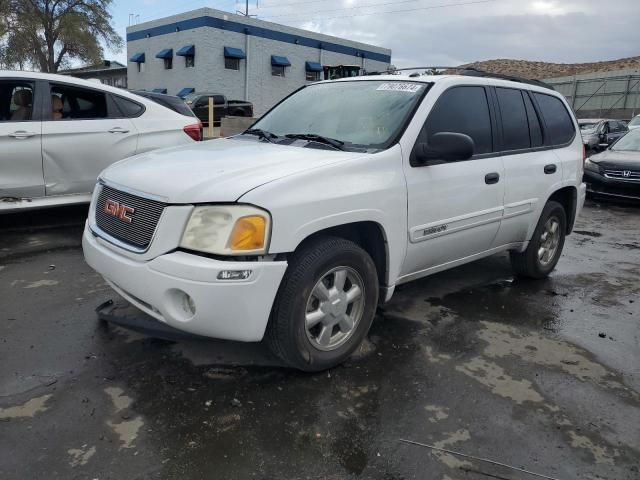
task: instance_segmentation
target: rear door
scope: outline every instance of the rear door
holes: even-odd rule
[[[430,112],[416,142],[429,143],[431,137],[437,132],[455,132],[469,135],[475,142],[475,154],[470,160],[455,162],[445,162],[435,165],[404,165],[408,194],[408,209],[409,243],[402,274],[411,278],[458,260],[466,259],[489,249],[499,229],[503,208],[504,185],[502,160],[494,151],[495,122],[491,116],[487,86],[455,86],[443,92]]]
[[[495,87],[494,96],[500,118],[500,148],[505,168],[506,183],[504,204],[505,210],[499,234],[496,238],[495,245],[499,246],[528,240],[527,236],[531,226],[536,224],[541,211],[551,193],[561,186],[563,179],[563,163],[569,159],[558,155],[555,150],[571,143],[575,136],[575,129],[569,114],[561,101],[554,96],[512,88]]]
[[[50,83],[50,95],[42,129],[42,152],[46,195],[86,194],[92,191],[99,173],[114,162],[135,154],[137,146],[137,131],[132,121],[124,116],[105,91],[61,83]],[[52,114],[51,96],[59,97],[63,105],[62,118],[56,120]]]
[[[41,147],[41,131],[42,127],[36,100],[42,84],[29,79],[0,80],[0,197],[35,198],[44,196],[44,188]]]

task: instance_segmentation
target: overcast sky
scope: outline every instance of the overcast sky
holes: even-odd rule
[[[257,0],[250,0],[250,13],[261,19],[373,44],[392,49],[392,62],[397,66],[457,65],[474,61],[501,58],[521,59],[568,63],[608,60],[640,55],[640,0]],[[216,0],[207,2],[200,0],[114,0],[113,14],[117,29],[124,39],[129,13],[138,14],[142,22],[206,6],[232,12],[245,6],[245,0]],[[110,57],[126,62],[126,49]]]

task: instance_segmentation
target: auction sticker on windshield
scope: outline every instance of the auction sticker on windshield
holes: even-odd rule
[[[399,91],[404,92],[415,93],[419,91],[422,87],[422,85],[414,83],[389,82],[391,83],[384,83],[375,90],[382,91]]]

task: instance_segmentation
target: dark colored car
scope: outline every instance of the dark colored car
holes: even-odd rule
[[[640,200],[640,128],[631,131],[608,148],[602,153],[592,156],[585,161],[584,170],[584,180],[587,185],[587,191],[590,195],[610,197],[625,200]]]
[[[628,132],[628,126],[622,121],[610,119],[581,119],[578,121],[585,148],[591,153],[600,151],[606,148]]]
[[[245,117],[253,117],[253,104],[239,100],[227,100],[226,96],[217,93],[201,92],[196,92],[187,95],[184,100],[189,107],[193,110],[195,114],[201,121],[205,127],[208,126],[209,116],[209,98],[212,97],[214,105],[214,126],[217,127],[221,125],[221,119],[228,116]]]

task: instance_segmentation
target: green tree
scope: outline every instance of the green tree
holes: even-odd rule
[[[0,47],[4,50],[0,58],[0,62],[8,66],[22,68],[28,65],[45,72],[54,73],[69,64],[71,60],[79,60],[85,63],[99,63],[103,57],[103,45],[114,52],[122,49],[123,41],[111,25],[112,17],[108,10],[113,0],[0,0],[0,10],[4,1],[8,6],[8,14],[5,18],[5,32],[2,36],[2,27],[0,23]]]

